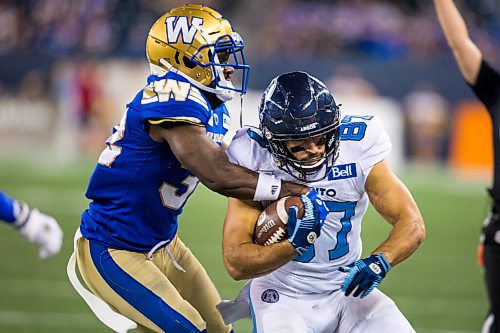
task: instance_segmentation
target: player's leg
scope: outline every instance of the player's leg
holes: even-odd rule
[[[494,207],[492,212],[486,219],[483,229],[483,235],[482,235],[484,247],[483,248],[484,272],[485,279],[490,305],[490,312],[483,325],[482,333],[500,333],[500,215]]]
[[[366,298],[362,299],[358,297],[346,297],[340,292],[336,293],[337,299],[341,307],[342,316],[336,332],[365,333],[416,333],[409,322],[399,310],[393,301],[378,289],[374,289]]]
[[[306,306],[301,299],[280,293],[275,289],[257,280],[253,280],[250,286],[250,300],[251,310],[254,328],[254,333],[309,333],[316,332],[312,322],[308,319],[313,319],[315,312],[319,309],[314,309],[310,306]]]
[[[184,272],[175,267],[168,255],[163,251],[161,260],[166,263],[158,266],[163,269],[165,274],[182,296],[186,300],[197,310],[206,323],[207,333],[226,333],[231,331],[231,325],[225,325],[222,318],[215,305],[221,301],[221,297],[206,271],[198,260],[179,238],[175,237],[167,247],[174,259],[185,271]],[[158,263],[159,257],[155,256],[153,260]]]
[[[84,280],[92,291],[120,313],[136,322],[140,325],[154,332],[205,332],[205,323],[199,314],[180,294],[155,264],[147,259],[145,254],[127,251],[109,249],[97,243],[81,238],[78,243],[77,264]]]

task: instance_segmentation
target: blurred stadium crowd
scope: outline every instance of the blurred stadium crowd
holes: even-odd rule
[[[153,22],[168,9],[183,3],[185,1],[120,0],[85,0],[79,1],[57,0],[2,0],[0,4],[0,54],[35,52],[42,54],[75,55],[110,55],[143,56],[145,36]],[[204,3],[217,7],[224,7],[220,1],[205,1]]]
[[[236,24],[246,39],[251,38],[251,43],[259,46],[259,57],[286,54],[293,57],[329,57],[333,54],[346,53],[364,57],[394,58],[427,56],[446,51],[441,32],[437,24],[433,9],[428,0],[421,1],[411,0],[402,1],[386,0],[325,0],[321,1],[283,0],[268,2],[257,0],[250,6],[242,1],[212,0],[202,2],[220,10]],[[31,52],[43,54],[74,55],[97,55],[144,56],[144,38],[153,21],[166,10],[186,1],[118,0],[85,0],[79,1],[57,0],[1,0],[0,5],[0,54]],[[474,40],[481,44],[480,48],[489,52],[498,52],[499,27],[500,7],[495,0],[465,1],[469,13],[475,13],[475,17],[467,17]],[[290,37],[290,31],[299,32]]]
[[[424,160],[447,159],[450,136],[449,115],[465,87],[459,77],[438,23],[430,0],[320,0],[312,1],[300,0],[252,1],[208,0],[192,2],[206,4],[220,11],[230,20],[245,39],[247,60],[253,67],[249,86],[258,90],[266,86],[268,78],[284,70],[301,69],[323,73],[322,79],[329,83],[335,94],[386,96],[396,99],[401,106],[407,128],[407,154],[424,156]],[[109,90],[118,89],[105,85],[103,77],[109,75],[108,67],[120,58],[145,66],[145,38],[152,23],[166,10],[186,2],[175,0],[80,0],[0,0],[0,140],[3,132],[11,134],[22,119],[32,118],[26,110],[24,118],[18,110],[33,108],[34,103],[53,119],[72,124],[88,133],[83,134],[85,145],[100,150],[103,135],[95,134],[117,119],[116,113],[105,112],[111,108],[123,110],[122,106],[111,105]],[[500,6],[496,0],[459,1],[473,38],[488,59],[497,64],[500,51]],[[455,86],[437,81],[435,75],[442,67],[438,59],[445,59],[456,77]],[[41,131],[48,129],[38,123],[46,117],[35,118],[31,125]],[[423,62],[428,74],[408,63]],[[32,101],[31,105],[16,105],[12,100]],[[274,65],[276,73],[271,73],[263,63]],[[410,70],[407,74],[402,74],[401,64]],[[283,59],[294,66],[283,68]],[[426,140],[413,138],[423,134]],[[57,124],[50,129],[61,131]],[[418,142],[421,148],[411,147]]]

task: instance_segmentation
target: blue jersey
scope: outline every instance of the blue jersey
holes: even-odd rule
[[[101,154],[97,165],[89,181],[86,197],[91,200],[89,207],[82,215],[81,232],[85,238],[97,241],[108,247],[136,251],[146,252],[161,241],[170,240],[175,236],[178,226],[178,218],[185,203],[196,187],[199,181],[189,170],[183,168],[168,145],[156,142],[148,135],[147,128],[148,124],[159,124],[163,122],[181,122],[205,127],[208,136],[220,145],[229,125],[229,113],[223,104],[214,110],[199,90],[185,79],[177,74],[170,72],[162,76],[151,75],[145,88],[139,92],[129,105],[119,125],[114,127],[114,132],[106,142],[107,147]]]

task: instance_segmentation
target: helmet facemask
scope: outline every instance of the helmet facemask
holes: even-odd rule
[[[244,46],[243,41],[238,33],[234,32],[230,35],[224,35],[219,37],[215,43],[207,44],[199,48],[190,59],[195,64],[202,67],[210,67],[214,75],[214,79],[210,85],[213,89],[218,98],[225,102],[232,99],[236,91],[242,94],[246,94],[249,76],[249,67],[246,63],[243,50]],[[205,64],[197,60],[197,56],[207,48],[209,49],[208,54],[209,58],[209,62]],[[225,79],[224,70],[225,67],[231,67],[234,71],[230,80]],[[238,88],[234,86],[234,82],[239,82]],[[226,59],[219,59],[221,54]]]
[[[293,135],[281,135],[277,136],[273,135],[268,131],[264,130],[264,134],[267,139],[269,144],[268,148],[279,167],[283,169],[295,178],[304,182],[317,181],[325,178],[332,168],[338,156],[339,140],[339,123],[338,121],[320,133],[313,134],[308,137],[302,138],[293,138]],[[292,140],[298,140],[311,138],[325,136],[325,150],[320,156],[306,159],[307,160],[298,160],[286,146],[286,142]]]

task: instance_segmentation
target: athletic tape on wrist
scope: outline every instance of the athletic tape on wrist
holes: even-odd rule
[[[271,175],[260,173],[259,176],[257,185],[254,196],[254,201],[273,201],[278,199],[281,189],[281,180]]]
[[[31,211],[26,203],[22,202],[16,201],[14,207],[14,216],[16,217],[16,221],[12,225],[17,229],[24,227],[29,219],[31,212]]]

